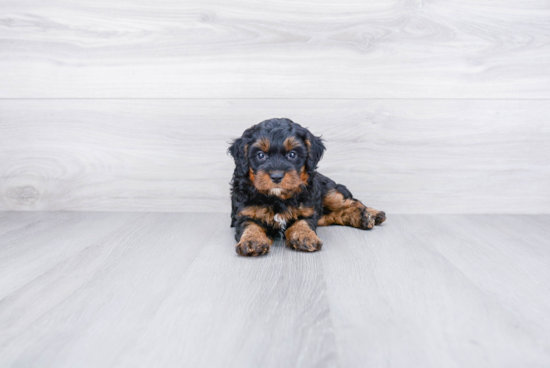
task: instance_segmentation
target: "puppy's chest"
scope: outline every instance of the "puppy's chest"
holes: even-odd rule
[[[283,230],[286,229],[287,221],[285,216],[283,215],[285,214],[276,213],[273,218],[274,222],[278,225],[279,228]]]
[[[262,222],[276,229],[284,230],[289,226],[291,222],[304,218],[312,216],[315,212],[313,207],[309,207],[302,205],[295,207],[277,208],[269,206],[257,206],[253,205],[244,208],[240,213],[240,215],[249,217]]]

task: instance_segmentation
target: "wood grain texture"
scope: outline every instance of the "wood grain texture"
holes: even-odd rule
[[[100,367],[172,366],[217,367],[335,366],[336,350],[324,288],[320,255],[310,257],[275,246],[270,256],[251,261],[235,253],[233,236],[226,215],[182,214],[115,214],[55,213],[43,215],[44,228],[51,221],[64,223],[41,234],[31,227],[19,232],[20,239],[0,237],[0,269],[19,264],[39,275],[13,286],[12,279],[1,278],[1,290],[8,288],[12,292],[0,295],[0,366]],[[57,258],[27,253],[13,256],[4,250],[7,244],[26,248],[56,245]],[[97,233],[98,240],[83,236],[76,238],[70,235],[81,230],[76,227],[86,227]],[[68,238],[71,244],[48,241],[48,237]],[[27,221],[27,213],[14,213],[15,218]]]
[[[550,127],[547,123],[550,107],[545,101],[455,100],[129,100],[0,100],[0,210],[17,210],[229,212],[229,183],[234,165],[226,150],[230,140],[241,135],[243,130],[264,119],[274,117],[289,117],[325,138],[328,149],[320,165],[320,172],[347,186],[355,196],[370,206],[392,213],[546,213],[550,212]]]
[[[550,365],[550,288],[550,245],[550,216],[440,215],[394,215],[373,231],[331,226],[317,231],[325,244],[320,252],[311,254],[293,251],[276,241],[269,255],[254,259],[239,257],[234,250],[233,230],[229,228],[227,214],[0,212],[0,271],[18,268],[21,279],[10,273],[0,276],[0,359],[1,367],[222,367],[359,367],[372,366],[443,367],[541,367]]]
[[[547,0],[511,1],[402,1],[398,0],[360,1],[295,1],[277,0],[266,2],[240,0],[229,3],[216,0],[175,1],[130,1],[84,0],[73,1],[3,0],[0,22],[0,97],[9,98],[141,97],[232,98],[518,98],[550,98],[550,6]]]
[[[550,364],[549,346],[550,272],[547,266],[550,259],[550,217],[542,217],[545,227],[532,225],[533,217],[521,216],[467,215],[438,216],[428,215],[402,215],[391,218],[382,226],[364,236],[354,229],[341,227],[323,228],[317,231],[327,246],[323,262],[334,327],[340,352],[340,362],[343,367],[377,366],[416,367],[486,367],[525,366],[542,367]],[[339,249],[329,248],[332,243]]]

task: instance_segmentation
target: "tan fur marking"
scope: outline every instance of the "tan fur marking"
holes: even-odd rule
[[[301,144],[299,140],[295,137],[291,136],[287,138],[286,138],[283,144],[284,147],[287,152],[292,150],[297,147],[301,146]]]
[[[256,189],[261,193],[273,195],[278,192],[277,197],[284,199],[290,198],[301,191],[301,185],[305,185],[308,183],[302,180],[302,175],[298,175],[296,171],[286,172],[282,180],[279,184],[275,184],[271,179],[268,173],[264,171],[258,171],[253,182]],[[280,189],[280,191],[271,191],[274,189]]]
[[[320,249],[322,245],[322,241],[318,237],[315,232],[311,229],[305,220],[299,220],[293,224],[290,228],[285,231],[285,235],[288,247],[289,246],[292,248],[301,250],[306,251],[315,251]]]
[[[239,215],[246,216],[255,219],[259,220],[269,225],[273,225],[274,221],[274,216],[275,214],[271,208],[260,206],[251,206],[247,207],[240,212]]]
[[[301,191],[300,187],[303,183],[299,176],[297,172],[295,170],[285,173],[284,177],[279,185],[283,190],[284,193],[285,191],[289,193],[293,192],[297,192],[296,193]]]
[[[275,183],[273,183],[268,173],[264,171],[258,171],[255,176],[254,185],[257,190],[263,193],[267,193],[270,189],[277,187]]]
[[[318,221],[318,226],[328,226],[334,224],[346,226],[352,226],[358,228],[372,228],[374,225],[374,220],[363,218],[363,210],[367,208],[359,201],[351,199],[352,198],[345,199],[343,195],[335,190],[332,190],[327,193],[323,199],[323,206],[331,212],[322,216]]]
[[[305,139],[304,142],[306,145],[308,153],[308,157],[312,158],[311,146],[311,142],[309,140]]]
[[[242,210],[239,215],[245,216],[262,221],[268,225],[275,228],[279,228],[279,223],[274,219],[275,215],[276,215],[272,209],[268,207],[258,206],[251,206]],[[301,217],[308,217],[312,216],[315,212],[314,208],[308,207],[298,206],[300,207],[289,207],[287,212],[279,213],[279,219],[283,220],[288,223],[291,220],[296,220]]]
[[[268,237],[264,228],[253,222],[248,222],[245,229],[242,234],[240,239],[236,247],[237,252],[241,255],[248,256],[255,256],[262,255],[268,252],[273,240]]]
[[[318,226],[328,226],[334,224],[346,226],[350,226],[358,228],[362,228],[361,223],[362,217],[361,212],[358,208],[352,207],[334,211],[324,215],[318,220]]]
[[[366,207],[366,211],[374,218],[375,218],[375,224],[378,225],[382,223],[386,220],[386,217],[385,212],[376,210],[376,209],[368,207]]]
[[[379,211],[373,208],[367,207],[366,206],[366,211],[369,213],[373,216],[379,215],[378,214],[382,211]]]
[[[246,227],[240,239],[241,243],[243,240],[252,241],[250,240],[261,242],[265,242],[269,244],[273,244],[273,240],[267,237],[265,229],[253,222],[249,222]]]
[[[252,145],[259,148],[263,151],[266,152],[268,152],[270,148],[270,142],[268,138],[267,137],[263,137],[261,138]]]
[[[302,167],[301,170],[300,178],[303,184],[306,185],[309,178],[309,176],[305,171],[305,167]]]
[[[333,224],[334,223],[332,219],[327,216],[329,215],[324,215],[320,217],[318,221],[317,226],[329,226]]]
[[[348,198],[346,200],[342,194],[333,189],[329,191],[323,199],[323,206],[328,209],[332,211],[350,207],[364,208],[365,206],[361,202]]]

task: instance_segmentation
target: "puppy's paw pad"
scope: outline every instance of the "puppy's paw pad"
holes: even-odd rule
[[[304,236],[298,236],[287,239],[287,245],[291,248],[302,251],[311,252],[317,251],[322,248],[323,242],[317,237],[315,233],[312,232],[312,234]]]
[[[270,248],[270,244],[264,242],[252,240],[246,240],[239,242],[236,246],[236,251],[239,255],[244,256],[250,256],[250,257],[263,255],[267,253]]]

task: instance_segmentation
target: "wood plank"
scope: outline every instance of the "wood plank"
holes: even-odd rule
[[[229,212],[229,183],[233,168],[233,161],[226,153],[229,141],[241,135],[243,130],[266,118],[286,116],[307,127],[325,139],[328,149],[320,165],[320,172],[347,186],[355,196],[371,206],[392,213],[548,213],[550,209],[550,126],[546,123],[550,112],[548,101],[452,100],[128,100],[0,100],[0,210],[28,210]]]
[[[395,215],[379,228],[369,232],[340,227],[321,228],[319,234],[326,244],[322,252],[328,295],[342,366],[472,367],[543,366],[550,364],[548,331],[550,327],[549,273],[546,266],[550,251],[547,241],[538,240],[537,245],[546,260],[536,258],[525,246],[523,225],[532,221],[526,216],[515,216],[512,238],[502,231],[501,216],[477,216],[465,215],[445,216]]]
[[[225,214],[144,214],[112,233],[102,224],[93,224],[96,214],[79,214],[91,217],[90,227],[102,234],[103,241],[76,252],[53,269],[40,275],[30,284],[0,301],[0,365],[7,366],[103,367],[172,366],[278,367],[283,366],[322,367],[335,366],[336,350],[324,288],[320,256],[294,252],[277,244],[270,255],[256,259],[239,257],[234,250],[233,230],[228,228]],[[55,229],[60,238],[72,231],[73,224]],[[59,252],[68,252],[69,244],[59,244]],[[29,242],[37,248],[39,242]],[[76,238],[73,245],[82,241]]]
[[[55,212],[35,215],[36,220],[21,229],[13,230],[0,236],[0,277],[3,281],[0,290],[0,298],[4,298],[13,292],[26,285],[67,259],[86,248],[105,241],[103,237],[116,230],[128,222],[135,222],[137,218],[144,216],[137,214],[114,214],[96,213],[92,214],[80,213]]]
[[[179,366],[184,362],[188,366],[213,367],[332,367],[337,366],[337,349],[331,322],[320,255],[299,253],[284,247],[281,241],[276,242],[268,256],[252,259],[238,256],[234,250],[233,229],[226,228],[226,216],[216,214],[211,224],[221,229],[203,245],[203,250],[184,278],[180,279],[172,294],[165,298],[155,317],[147,321],[139,336],[121,352],[114,366],[128,367],[158,365],[167,366]]]
[[[23,232],[18,245],[34,249],[42,263],[33,267],[37,273],[34,279],[0,300],[0,361],[2,366],[18,365],[25,366],[46,365],[71,366],[70,360],[79,360],[78,366],[98,366],[99,360],[110,360],[112,351],[123,348],[120,332],[126,332],[125,339],[131,340],[140,326],[139,319],[155,311],[165,294],[170,292],[180,275],[184,273],[201,250],[200,245],[207,234],[192,230],[201,228],[207,218],[199,214],[185,216],[169,214],[101,214],[111,223],[124,223],[114,231],[105,223],[97,222],[98,213],[73,213],[64,215],[73,218],[73,222],[67,222],[51,230],[60,239],[69,239],[64,242],[60,241],[56,244],[55,253],[61,255],[54,264],[41,249],[41,241],[27,238],[33,231]],[[106,348],[101,358],[81,360],[85,354],[79,351],[83,340],[91,343],[99,339],[111,345],[113,350],[98,342],[97,348]],[[99,240],[72,236],[83,224],[96,233]],[[97,329],[119,326],[104,337]],[[3,262],[11,265],[18,261],[11,256],[1,258]],[[2,286],[11,286],[9,280],[2,278]],[[44,221],[57,214],[44,214]],[[89,354],[96,355],[96,348],[87,350]],[[67,343],[62,349],[55,347]]]
[[[26,227],[30,226],[41,219],[43,215],[38,212],[26,212],[4,211],[0,211],[0,236],[2,236],[13,231],[21,230]]]
[[[337,226],[320,228],[318,232],[325,244],[322,251],[312,254],[293,251],[276,241],[269,256],[250,259],[235,254],[233,232],[227,225],[227,214],[129,213],[40,213],[17,213],[22,224],[32,218],[37,224],[51,224],[40,230],[38,225],[22,228],[8,239],[0,236],[0,270],[28,261],[36,276],[0,299],[0,366],[111,367],[159,366],[242,367],[363,367],[367,366],[456,367],[549,366],[550,362],[550,303],[548,262],[550,255],[547,224],[550,216],[452,215],[394,215],[372,232]],[[12,279],[0,276],[0,290],[12,285]],[[14,244],[34,252],[6,252]],[[82,228],[97,234],[94,240],[84,234]]]
[[[84,0],[72,1],[3,0],[0,21],[0,98],[129,98],[182,98],[473,98],[550,98],[550,6],[546,0],[512,1],[400,1],[396,0],[323,2],[275,0],[268,2],[238,0],[228,3],[217,0],[165,1],[131,1]]]

